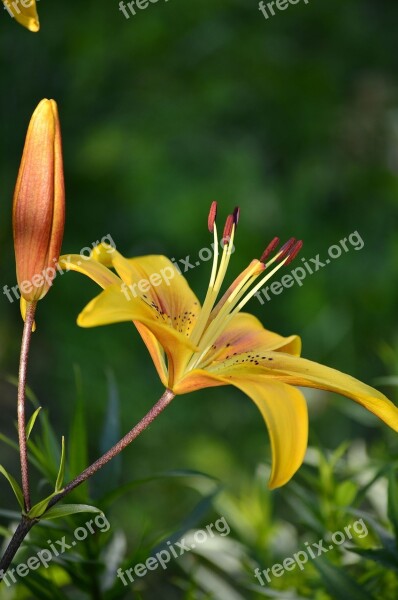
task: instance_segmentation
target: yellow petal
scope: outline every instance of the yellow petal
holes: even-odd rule
[[[245,313],[237,313],[227,326],[205,358],[205,362],[214,361],[223,361],[229,357],[250,351],[255,351],[260,348],[267,351],[274,350],[296,355],[299,355],[301,350],[301,341],[299,337],[295,335],[284,337],[265,329],[259,320],[251,314]]]
[[[120,284],[116,284],[108,287],[85,307],[78,317],[78,324],[83,327],[90,327],[126,321],[132,321],[142,323],[156,338],[167,354],[169,361],[169,376],[170,374],[170,364],[172,368],[175,362],[186,352],[191,353],[199,350],[189,342],[189,338],[170,326],[169,320],[166,315],[160,314],[156,309],[139,298],[131,298],[121,290]],[[155,350],[152,343],[148,350]],[[147,336],[144,341],[148,341]]]
[[[200,310],[200,303],[185,279],[167,257],[160,255],[153,255],[129,259],[125,258],[114,248],[103,244],[93,250],[92,257],[107,266],[113,266],[125,284],[124,291],[131,300],[141,299],[143,303],[149,305],[156,320],[168,325],[170,330],[178,333],[184,338],[188,338],[192,331]],[[172,334],[168,335],[166,329],[162,328],[162,336],[159,340],[166,352],[168,360],[169,380],[168,386],[179,378],[194,346],[186,341],[182,344],[174,341],[181,338]],[[157,353],[152,343],[148,351]]]
[[[6,10],[9,12],[10,16],[14,17],[16,21],[28,29],[33,32],[39,31],[40,27],[39,20],[36,8],[36,0],[30,0],[29,5],[30,6],[24,7],[20,1],[16,2],[12,2],[12,0],[2,0]],[[28,1],[23,3],[28,4]]]
[[[301,392],[295,388],[262,375],[229,374],[227,377],[220,374],[216,375],[207,371],[201,371],[197,370],[188,375],[174,390],[177,393],[185,393],[201,387],[209,387],[227,384],[231,384],[237,387],[252,399],[260,410],[268,428],[272,451],[272,470],[269,485],[272,489],[283,485],[288,482],[301,465],[306,451],[308,438],[308,413],[305,399]]]
[[[304,397],[300,391],[295,388],[276,381],[272,381],[258,377],[245,378],[232,378],[231,382],[251,398],[260,410],[268,428],[272,452],[272,469],[269,483],[269,487],[273,489],[281,486],[288,482],[302,464],[307,447],[308,437],[308,418],[307,405]]]
[[[82,273],[90,278],[104,289],[112,285],[122,285],[122,281],[111,271],[97,261],[80,255],[62,255],[59,260],[59,264],[62,269],[71,270]]]
[[[129,259],[124,258],[120,253],[115,250],[106,256],[102,252],[99,259],[110,261],[120,277],[126,285],[131,298],[142,298],[169,321],[169,325],[184,335],[190,334],[200,309],[199,302],[186,280],[178,271],[172,262],[166,257],[162,255],[152,255]]]
[[[162,383],[166,388],[168,385],[168,373],[165,361],[164,354],[165,354],[156,337],[147,327],[138,321],[133,321],[150,354]]]
[[[398,432],[398,408],[379,391],[344,373],[312,361],[280,352],[263,352],[259,349],[256,353],[246,353],[227,360],[220,364],[216,364],[209,367],[209,371],[227,376],[234,376],[238,374],[261,374],[295,386],[310,387],[332,391],[347,396],[363,406],[378,417],[393,429]]]

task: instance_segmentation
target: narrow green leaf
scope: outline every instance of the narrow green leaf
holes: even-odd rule
[[[358,555],[365,559],[370,560],[377,563],[382,565],[390,570],[398,571],[398,558],[397,554],[384,549],[365,549],[353,547],[347,547],[346,545],[345,549]]]
[[[327,589],[333,598],[337,598],[340,600],[374,600],[374,596],[370,594],[366,588],[360,585],[345,572],[343,567],[340,568],[335,566],[323,559],[320,559],[314,562],[314,564],[321,575]]]
[[[55,492],[59,492],[62,488],[63,483],[64,479],[65,467],[65,439],[63,435],[62,437],[62,445],[61,454],[60,465],[58,474],[55,486]]]
[[[6,539],[10,538],[12,536],[12,532],[9,531],[6,527],[0,526],[0,535],[2,536]]]
[[[30,435],[35,424],[37,418],[40,412],[42,407],[40,405],[35,411],[29,420],[27,425],[26,428],[26,436],[27,440],[29,439]]]
[[[150,483],[171,479],[182,479],[193,480],[193,481],[202,479],[206,480],[210,483],[214,484],[214,487],[218,487],[219,481],[214,477],[202,472],[187,469],[185,470],[179,470],[169,471],[140,479],[133,480],[126,484],[118,486],[115,490],[112,490],[101,497],[101,505],[105,507],[107,506],[111,506],[117,499],[136,487]]]
[[[107,408],[102,433],[100,439],[100,451],[102,455],[105,452],[116,443],[120,438],[120,412],[119,407],[120,403],[117,383],[112,371],[108,369],[107,372],[108,395]],[[118,455],[103,468],[98,474],[93,483],[95,494],[95,498],[99,496],[104,488],[111,489],[116,489],[120,483],[122,459],[121,455]]]
[[[57,468],[53,468],[52,460],[50,464],[49,459],[41,449],[35,444],[31,438],[28,441],[28,447],[30,459],[33,465],[35,461],[37,467],[48,480],[53,480],[56,476],[57,472]]]
[[[51,508],[43,515],[42,519],[55,519],[67,516],[78,513],[96,513],[103,514],[103,511],[93,506],[88,505],[84,504],[64,504],[66,505],[56,506]]]
[[[4,443],[18,452],[19,452],[19,448],[18,444],[4,434],[0,433],[0,441],[4,442]]]
[[[394,528],[395,536],[398,537],[398,487],[396,473],[392,468],[389,473],[388,498],[388,516],[392,523]]]
[[[39,572],[30,570],[29,575],[23,581],[24,586],[31,592],[30,598],[40,598],[40,600],[67,600],[71,596],[66,596],[56,583],[51,580],[50,576],[43,577]]]
[[[75,365],[74,369],[76,392],[76,403],[74,409],[73,418],[69,433],[68,456],[68,466],[71,477],[75,476],[86,468],[88,464],[88,452],[87,433],[88,429],[86,421],[84,397],[82,379],[80,368]],[[79,494],[83,494],[83,498],[88,498],[88,485],[86,481],[79,488]]]
[[[36,409],[39,405],[39,402],[37,398],[32,389],[28,386],[26,386],[25,391],[25,395],[26,397],[33,405]],[[19,382],[18,378],[14,376],[10,375],[5,377],[5,381],[6,381],[17,388],[18,388]]]
[[[49,496],[44,499],[33,506],[27,514],[29,518],[38,518],[42,516],[46,510],[49,503],[52,498],[58,494],[60,490],[56,492],[54,492]]]
[[[16,481],[6,470],[1,464],[0,466],[0,473],[2,473],[6,478],[10,484],[11,487],[13,491],[22,510],[24,510],[24,503],[23,494],[21,489],[19,485]]]

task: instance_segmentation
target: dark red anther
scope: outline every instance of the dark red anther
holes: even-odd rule
[[[296,238],[290,238],[282,247],[278,253],[278,261],[282,260],[290,251],[296,242]]]
[[[300,251],[303,245],[303,241],[299,240],[294,245],[289,253],[288,257],[285,263],[285,266],[292,262]]]
[[[260,259],[261,262],[265,262],[268,257],[279,244],[280,240],[278,237],[274,237],[273,239],[268,245],[261,256]]]
[[[237,227],[239,221],[240,215],[240,207],[238,206],[234,208],[233,215],[233,216],[235,227]]]
[[[234,223],[234,216],[232,215],[228,215],[225,225],[222,239],[224,244],[224,246],[229,243]]]
[[[214,224],[216,219],[217,213],[217,202],[213,201],[210,208],[209,212],[208,221],[208,228],[210,233],[213,233],[214,229]]]

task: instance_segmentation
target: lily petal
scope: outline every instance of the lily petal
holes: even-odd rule
[[[269,484],[270,489],[282,486],[292,477],[302,464],[307,447],[308,437],[308,413],[306,401],[302,393],[293,387],[265,376],[259,375],[233,374],[227,377],[202,370],[192,371],[186,378],[185,385],[182,381],[175,391],[182,393],[196,389],[195,382],[200,388],[229,384],[234,385],[251,398],[260,410],[268,428],[272,451],[272,469]]]
[[[119,290],[122,283],[119,277],[107,268],[97,261],[80,255],[75,254],[73,255],[64,255],[60,257],[59,262],[60,267],[68,271],[71,270],[81,273],[87,276],[104,289],[112,285],[119,284]]]
[[[331,391],[341,394],[362,405],[396,431],[398,431],[398,408],[385,396],[381,392],[342,372],[309,360],[281,352],[269,352],[260,348],[254,353],[244,353],[220,363],[210,366],[208,370],[214,374],[220,374],[228,378],[245,373],[253,375],[257,373],[294,386],[309,387]]]
[[[11,12],[16,21],[28,29],[33,32],[39,31],[40,27],[39,20],[36,8],[36,4],[35,0],[31,0],[31,5],[27,7],[22,6],[21,2],[15,3],[7,2],[7,4],[3,1],[6,9]]]
[[[232,378],[231,382],[251,398],[260,410],[268,428],[272,452],[272,469],[269,484],[270,490],[286,484],[300,467],[303,461],[307,447],[308,439],[308,414],[306,401],[302,393],[295,388],[275,381],[271,382],[257,377]]]
[[[119,283],[108,287],[85,307],[78,317],[78,325],[85,327],[90,327],[126,321],[132,321],[142,323],[156,338],[167,354],[169,361],[169,374],[174,365],[174,361],[178,361],[180,356],[197,351],[197,347],[192,344],[187,336],[170,326],[167,316],[161,314],[141,298],[126,298],[120,287]],[[141,335],[144,335],[144,342],[151,342],[148,351],[157,353],[160,361],[159,351],[150,338],[145,334],[145,330],[139,329]],[[158,362],[157,369],[162,364]]]
[[[260,321],[252,315],[247,313],[237,313],[226,327],[224,331],[216,341],[204,360],[207,364],[211,361],[215,361],[219,362],[247,351],[255,351],[260,348],[269,351],[271,350],[284,352],[295,355],[300,355],[301,349],[301,339],[296,335],[285,337],[265,329]]]
[[[163,385],[166,387],[168,386],[168,373],[165,361],[165,354],[155,335],[143,324],[137,321],[133,321],[146,346],[154,363],[155,367]]]
[[[185,335],[190,335],[200,309],[199,301],[186,280],[179,272],[173,263],[166,257],[162,255],[152,255],[129,259],[125,258],[113,248],[113,252],[106,254],[100,252],[96,258],[102,262],[106,261],[106,266],[112,265],[128,288],[128,292],[132,298],[141,298],[167,320],[172,328]],[[96,250],[93,251],[93,259],[95,256]]]
[[[151,255],[137,258],[125,259],[115,248],[102,244],[93,250],[92,257],[106,266],[113,266],[124,283],[124,292],[134,300],[139,299],[150,307],[157,321],[161,320],[164,325],[168,325],[170,330],[182,335],[176,337],[173,333],[167,337],[165,328],[162,336],[159,340],[167,354],[168,362],[169,387],[180,377],[194,346],[186,341],[193,329],[200,310],[200,303],[185,279],[170,260],[162,255]],[[157,358],[158,363],[157,368],[161,368],[161,356],[155,343],[150,343],[150,337],[146,336],[144,340],[153,358],[153,352]],[[182,337],[185,338],[183,343],[175,342]],[[157,335],[154,329],[149,329]]]

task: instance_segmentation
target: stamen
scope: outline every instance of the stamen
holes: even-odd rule
[[[279,244],[280,240],[278,237],[274,237],[273,239],[266,248],[260,258],[260,261],[264,263],[268,257]]]
[[[209,317],[216,301],[226,273],[232,253],[234,236],[235,232],[235,225],[233,221],[233,216],[229,214],[224,232],[224,236],[229,221],[231,224],[230,239],[224,241],[224,245],[220,263],[214,261],[210,285],[198,319],[191,335],[191,339],[194,344],[199,344],[199,341],[208,323]],[[215,276],[217,265],[218,267],[217,275]],[[216,232],[216,225],[213,230]]]
[[[284,245],[277,255],[267,263],[266,268],[276,261],[278,262],[270,272],[269,272],[249,291],[250,287],[258,277],[258,272],[253,273],[251,277],[244,277],[239,288],[234,291],[218,312],[216,312],[213,320],[212,320],[200,341],[200,347],[203,348],[202,352],[196,360],[190,360],[194,367],[202,360],[209,350],[209,349],[229,321],[236,313],[240,312],[247,303],[278,270],[295,258],[303,245],[301,241],[296,242],[295,238],[291,238]],[[288,252],[288,258],[285,257]]]
[[[218,265],[219,252],[218,245],[218,240],[217,227],[214,221],[213,225],[214,245],[214,253],[213,262],[210,280],[209,287],[211,291],[214,286],[214,285],[216,277]]]
[[[265,265],[257,260],[253,260],[249,265],[233,282],[227,290],[214,308],[210,316],[210,320],[213,321],[227,302],[230,306],[235,298],[243,292],[248,285],[250,286],[253,281],[264,271]]]
[[[233,218],[236,229],[238,224],[239,223],[240,213],[240,207],[238,206],[234,208],[233,214]]]
[[[214,227],[215,222],[217,214],[217,202],[213,201],[211,205],[208,217],[208,228],[210,233],[213,233]]]
[[[228,215],[225,225],[223,234],[222,239],[224,246],[227,245],[230,241],[233,225],[234,227],[234,216],[232,215]]]
[[[234,238],[240,215],[240,207],[235,207],[233,213],[228,216],[225,223],[222,239],[223,252],[219,262],[217,226],[215,222],[217,215],[217,202],[213,201],[210,208],[208,218],[208,227],[210,232],[214,234],[214,255],[209,287],[201,311],[190,335],[191,342],[198,346],[198,350],[192,354],[186,366],[187,372],[201,364],[212,347],[215,341],[233,318],[275,273],[285,265],[289,264],[298,255],[304,243],[291,237],[272,258],[267,260],[271,254],[276,250],[280,242],[279,237],[274,237],[268,245],[261,256],[260,261],[254,259],[249,265],[233,282],[216,305],[215,304],[226,274],[233,249]],[[268,268],[274,265],[272,269]]]
[[[295,244],[291,250],[286,261],[284,262],[285,266],[291,263],[295,258],[300,251],[304,243],[300,240],[295,243]]]
[[[279,261],[285,257],[289,252],[296,242],[296,238],[290,238],[282,247],[278,253],[277,256],[277,260]]]

